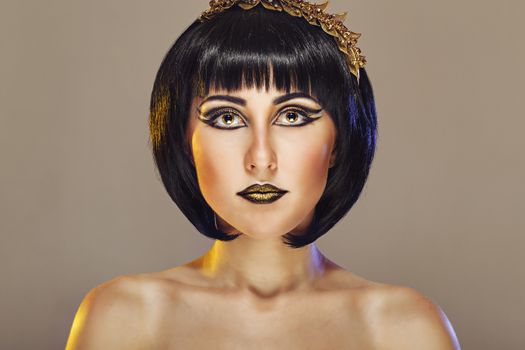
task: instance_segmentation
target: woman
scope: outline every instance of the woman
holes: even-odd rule
[[[168,194],[200,233],[216,240],[211,249],[202,256],[188,263],[165,271],[115,278],[91,290],[81,304],[72,327],[67,349],[459,349],[455,334],[442,310],[423,295],[410,288],[373,282],[343,269],[320,252],[314,242],[345,216],[359,197],[367,178],[375,150],[377,129],[373,93],[364,67],[365,61],[355,44],[359,35],[342,27],[342,15],[327,18],[322,5],[312,5],[300,0],[219,0],[210,2],[211,7],[180,36],[161,63],[152,92],[150,122],[151,142],[157,167]]]

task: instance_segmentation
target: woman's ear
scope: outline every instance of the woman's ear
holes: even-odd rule
[[[333,141],[331,153],[329,163],[329,168],[332,168],[335,164],[336,159],[337,155],[337,150],[339,145],[337,141],[338,141],[338,132],[336,128],[335,133],[334,139]]]
[[[335,165],[336,155],[336,151],[333,151],[330,157],[329,168],[331,168]]]

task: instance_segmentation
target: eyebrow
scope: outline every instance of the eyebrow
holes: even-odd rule
[[[237,97],[226,95],[212,95],[204,99],[199,106],[202,106],[204,103],[215,100],[222,100],[234,103],[242,106],[246,106],[247,102],[245,99]],[[314,98],[308,94],[301,92],[294,92],[296,93],[291,93],[283,95],[274,99],[272,104],[276,105],[280,104],[292,99],[299,98],[307,98],[312,100],[320,105],[320,103]]]

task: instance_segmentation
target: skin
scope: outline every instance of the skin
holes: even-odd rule
[[[222,119],[230,120],[233,126],[228,126],[220,119],[216,121],[220,127],[245,126],[234,130],[217,129],[199,120],[197,111],[190,120],[187,132],[188,141],[191,146],[200,189],[205,199],[216,213],[218,227],[229,233],[244,233],[238,239],[228,242],[217,241],[201,262],[206,273],[222,284],[264,295],[272,295],[291,288],[298,288],[323,274],[325,268],[322,255],[313,243],[304,249],[293,250],[283,245],[281,236],[290,231],[297,234],[305,230],[313,219],[314,208],[325,189],[329,165],[336,159],[333,150],[335,145],[336,129],[332,120],[325,112],[312,122],[299,127],[294,126],[305,122],[307,117],[292,111],[291,119],[287,119],[291,107],[297,108],[322,109],[321,105],[311,98],[297,97],[275,105],[274,99],[287,95],[273,89],[268,92],[251,89],[245,89],[234,94],[227,94],[247,101],[245,106],[222,100],[210,100],[209,97],[226,95],[226,92],[216,91],[210,93],[207,99],[197,99],[193,105],[204,115],[217,108],[234,108],[238,111],[237,115],[220,115]],[[235,194],[253,183],[268,181],[289,192],[273,204],[254,204]]]
[[[275,104],[275,100],[285,94],[272,88],[268,91],[244,88],[235,92],[213,91],[205,98],[194,98],[186,136],[197,173],[199,186],[206,201],[217,214],[218,227],[227,233],[243,233],[239,238],[229,242],[215,241],[210,250],[195,260],[165,271],[128,276],[119,276],[91,290],[82,301],[74,321],[66,349],[284,349],[419,349],[437,350],[460,349],[454,332],[445,314],[436,304],[412,288],[382,284],[367,280],[342,268],[323,255],[314,243],[299,249],[292,249],[282,244],[282,236],[289,231],[300,235],[311,222],[314,209],[326,186],[328,168],[338,160],[334,150],[337,132],[331,117],[323,110],[312,123],[296,128],[288,125],[302,123],[304,118],[282,112],[293,106],[297,108],[323,109],[314,97],[297,97]],[[235,194],[255,182],[270,182],[290,192],[272,204],[254,204]],[[199,119],[217,108],[235,109],[234,113],[222,113],[217,121],[219,127],[244,127],[226,130],[217,129]],[[244,105],[209,96],[226,95],[244,100]]]

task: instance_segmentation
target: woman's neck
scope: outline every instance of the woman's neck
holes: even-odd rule
[[[195,262],[201,273],[214,279],[216,283],[222,286],[252,293],[261,297],[268,297],[307,287],[324,275],[327,267],[330,263],[313,243],[301,248],[294,249],[287,246],[283,243],[281,237],[274,239],[254,239],[246,235],[242,235],[232,241],[225,242],[217,240],[209,251]]]

